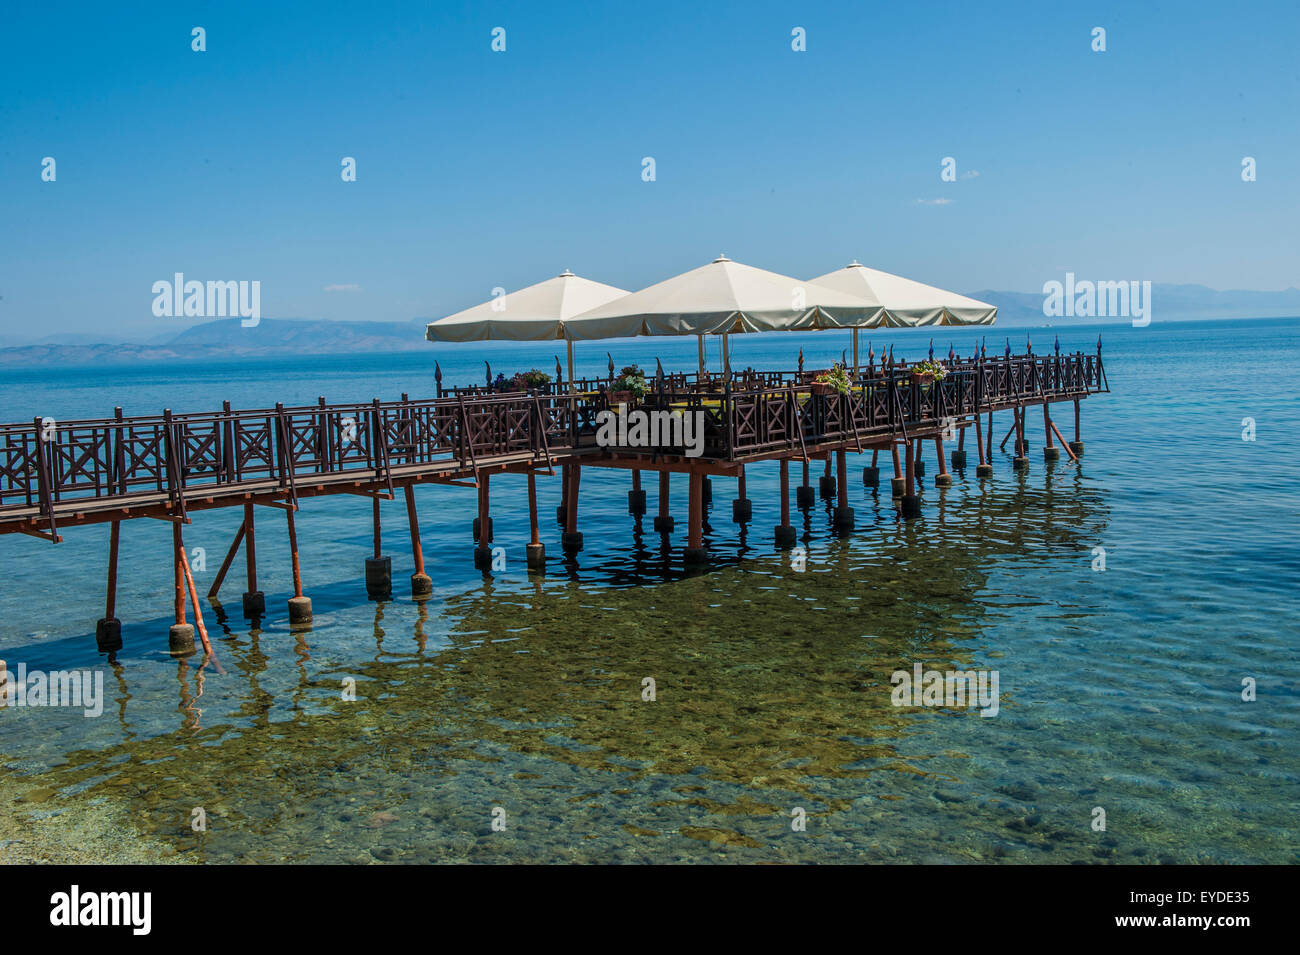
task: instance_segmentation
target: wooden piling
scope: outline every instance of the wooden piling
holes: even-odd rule
[[[185,558],[182,539],[181,525],[179,520],[172,520],[174,575],[174,621],[178,626],[187,624],[185,604],[186,597],[185,593],[184,574],[181,565]]]
[[[946,462],[942,434],[935,434],[934,441],[938,466],[938,472],[935,476],[935,483],[936,487],[944,487],[952,485],[952,476],[948,471]]]
[[[703,509],[703,474],[693,470],[689,476],[689,521],[688,544],[684,556],[687,564],[696,564],[704,562],[707,558],[702,539]]]
[[[526,565],[531,570],[545,570],[545,549],[540,539],[538,517],[535,473],[530,469],[527,474],[527,482],[529,509],[530,533],[530,541],[526,548]]]
[[[674,526],[674,521],[670,514],[670,473],[666,470],[659,470],[658,513],[654,520],[653,527],[656,532],[664,533],[671,532]]]
[[[98,652],[108,654],[109,662],[116,662],[116,652],[122,649],[121,623],[115,616],[120,525],[120,521],[112,521],[110,531],[109,562],[107,576],[105,614],[96,624],[96,640]]]
[[[432,593],[432,581],[425,571],[418,517],[412,483],[407,483],[404,487],[404,492],[414,564],[414,572],[411,577],[412,596],[417,597],[426,597]],[[481,479],[483,493],[486,497],[486,474]],[[484,527],[484,536],[491,536],[485,522]]]
[[[313,617],[311,600],[303,594],[299,554],[297,541],[294,506],[290,503],[285,509],[290,550],[294,595],[288,602],[290,625],[310,623]]]
[[[581,465],[575,463],[570,466],[570,476],[567,497],[566,529],[562,539],[562,545],[566,553],[571,554],[577,553],[583,549],[583,538],[581,533],[577,531],[577,514],[581,475]]]
[[[175,590],[174,610],[175,622],[169,629],[169,652],[175,655],[183,656],[195,653],[194,628],[187,622],[185,605],[186,597],[186,576],[188,565],[181,533],[181,522],[179,518],[173,517],[172,522],[174,578]]]

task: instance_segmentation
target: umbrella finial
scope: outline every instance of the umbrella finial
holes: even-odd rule
[[[489,389],[491,388],[492,382],[492,377],[490,365],[485,359],[486,377],[486,382]]]
[[[1027,352],[1032,354],[1032,342],[1028,333],[1026,337],[1027,347]]]
[[[608,370],[611,381],[614,373],[614,362],[612,358],[612,354],[609,352],[607,352],[608,364]]]
[[[439,362],[435,361],[435,381],[440,385],[442,381],[442,373]]]
[[[928,356],[931,361],[934,357],[934,345],[933,340],[931,337],[929,344]]]
[[[950,347],[948,357],[950,363],[954,362],[956,355],[954,345],[950,340]]]
[[[1097,343],[1097,349],[1099,355],[1102,350],[1102,338],[1099,332]]]
[[[798,372],[802,374],[804,367],[804,355],[801,347],[798,354]]]
[[[555,357],[556,381],[557,385],[563,382],[561,362],[557,354]]]
[[[1009,341],[1009,335],[1006,339],[1005,350],[1005,357],[1009,358],[1011,354],[1011,347]]]
[[[1059,356],[1060,352],[1059,334],[1055,336],[1054,344],[1054,348],[1055,354]]]

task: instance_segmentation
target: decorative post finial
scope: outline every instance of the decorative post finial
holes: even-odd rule
[[[615,365],[610,352],[607,352],[608,364],[608,372],[611,381],[613,378]]]
[[[485,359],[486,377],[486,381],[488,389],[490,390],[492,385],[492,377],[490,365]]]

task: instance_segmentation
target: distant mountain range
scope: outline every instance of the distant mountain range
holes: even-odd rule
[[[430,348],[422,333],[428,318],[404,322],[333,321],[306,319],[263,319],[256,327],[243,328],[238,319],[216,320],[186,328],[175,335],[159,336],[145,342],[83,342],[84,336],[56,335],[34,344],[14,344],[0,348],[0,367],[49,364],[112,364],[132,362],[186,360],[216,360],[256,356],[411,351]],[[1151,296],[1153,322],[1241,318],[1300,317],[1300,289],[1292,288],[1276,292],[1236,290],[1222,291],[1199,285],[1153,284]],[[970,297],[998,306],[998,325],[1017,327],[1130,321],[1126,319],[1044,318],[1042,293],[985,290],[969,293]]]

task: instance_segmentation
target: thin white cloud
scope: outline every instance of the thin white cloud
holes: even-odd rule
[[[361,286],[357,284],[331,284],[324,287],[324,292],[357,292],[361,291]]]
[[[915,199],[916,204],[931,206],[942,206],[954,203],[954,200],[950,198],[936,198],[932,199]]]

